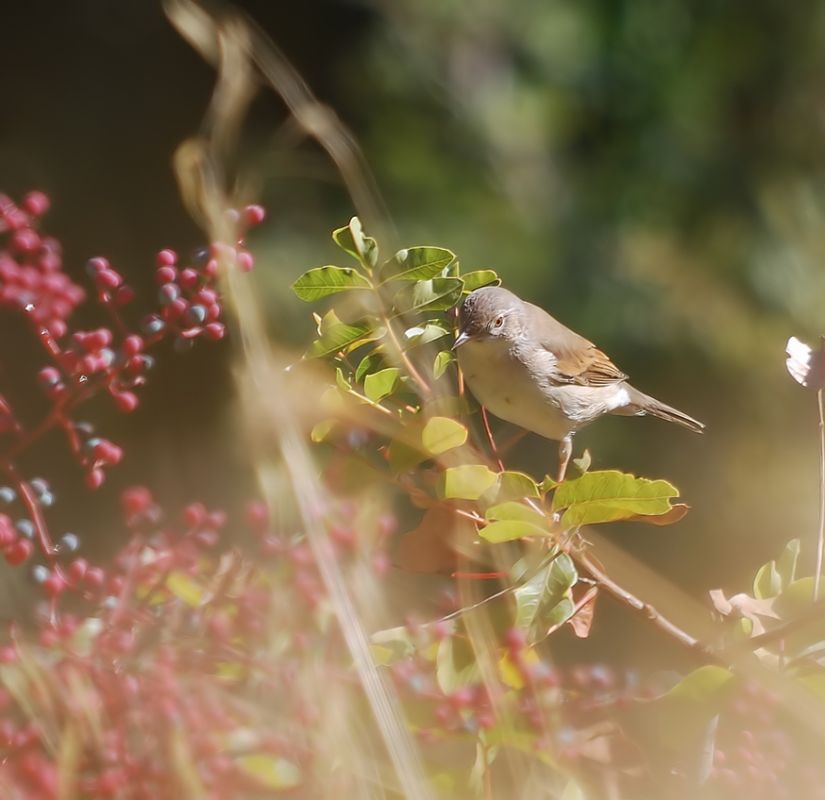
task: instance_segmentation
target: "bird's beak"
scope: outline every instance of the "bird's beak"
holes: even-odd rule
[[[460,332],[456,339],[452,348],[452,350],[455,350],[465,343],[471,339],[471,335],[465,332]]]

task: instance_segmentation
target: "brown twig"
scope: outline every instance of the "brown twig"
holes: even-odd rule
[[[823,550],[825,550],[825,401],[822,387],[817,391],[819,418],[820,442],[820,492],[819,525],[817,543],[813,593],[814,602],[818,601],[823,559]]]
[[[492,454],[501,472],[505,471],[505,467],[502,459],[500,455],[490,426],[486,409],[482,404],[481,409],[481,413],[484,429],[491,448]]]
[[[600,586],[617,599],[641,614],[654,625],[690,649],[716,662],[721,660],[719,654],[696,638],[665,617],[653,607],[613,580],[594,561],[587,553],[580,553],[570,552],[571,556],[578,565],[587,571]]]

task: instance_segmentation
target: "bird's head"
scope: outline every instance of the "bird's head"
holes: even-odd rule
[[[459,330],[453,350],[470,341],[498,340],[515,338],[520,334],[522,327],[522,315],[523,303],[514,293],[499,287],[483,287],[469,294],[463,301],[459,309]]]

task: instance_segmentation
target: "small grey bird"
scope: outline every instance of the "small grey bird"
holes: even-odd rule
[[[454,346],[465,381],[478,401],[497,417],[553,440],[560,441],[559,480],[563,480],[572,451],[572,438],[574,433],[605,414],[634,416],[651,415],[680,425],[696,433],[702,433],[705,426],[681,411],[666,405],[636,389],[627,382],[627,376],[595,345],[559,322],[538,306],[524,301],[508,290],[496,287],[485,287],[468,294],[459,309],[459,331]]]

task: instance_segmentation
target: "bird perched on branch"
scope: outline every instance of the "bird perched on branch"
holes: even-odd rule
[[[454,346],[465,381],[478,401],[497,417],[560,443],[558,480],[563,480],[572,451],[572,437],[577,431],[606,414],[633,416],[651,415],[680,425],[696,433],[702,433],[706,426],[688,415],[647,395],[630,385],[625,374],[594,344],[563,325],[538,306],[524,301],[508,290],[497,287],[483,287],[469,294],[459,307],[459,330]]]

